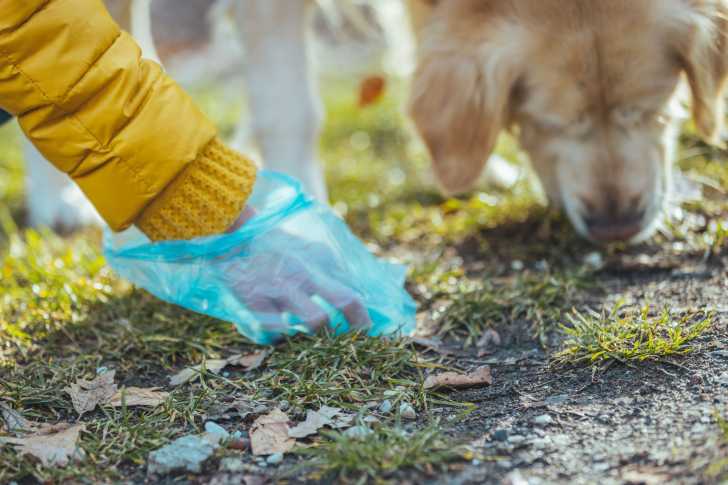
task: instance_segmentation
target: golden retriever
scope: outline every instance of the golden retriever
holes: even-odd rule
[[[670,190],[674,148],[681,120],[680,86],[685,78],[692,93],[692,112],[696,128],[708,142],[719,143],[724,120],[724,91],[728,70],[728,1],[718,0],[432,0],[432,10],[419,29],[419,65],[413,80],[411,114],[433,157],[435,173],[446,191],[461,192],[470,189],[486,162],[501,130],[511,129],[530,158],[552,204],[563,208],[578,233],[596,242],[639,241],[650,236],[658,222]]]

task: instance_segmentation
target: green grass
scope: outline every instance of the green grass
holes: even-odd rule
[[[324,441],[311,448],[302,449],[298,452],[309,457],[307,465],[316,469],[316,474],[328,480],[332,480],[337,483],[364,483],[369,480],[396,483],[396,473],[406,469],[413,469],[430,474],[447,464],[463,456],[463,452],[448,439],[443,436],[437,422],[427,427],[414,431],[407,431],[399,427],[376,426],[368,435],[361,437],[349,437],[342,433],[336,432],[326,433]]]
[[[381,103],[366,109],[357,108],[355,84],[342,84],[326,91],[328,118],[320,147],[334,205],[361,237],[411,264],[410,286],[424,308],[439,320],[441,334],[471,345],[485,328],[526,323],[537,339],[554,327],[596,279],[578,269],[571,255],[594,249],[579,241],[565,219],[548,211],[527,179],[508,193],[481,187],[460,198],[444,198],[435,188],[425,151],[399,110],[405,89],[394,83]],[[99,366],[116,369],[119,384],[139,386],[165,386],[169,376],[188,366],[256,348],[227,324],[168,305],[118,280],[105,266],[94,230],[62,239],[46,231],[23,230],[23,171],[17,127],[0,128],[0,397],[31,419],[50,423],[77,419],[63,388],[80,377],[92,377]],[[222,402],[237,396],[271,403],[290,402],[290,415],[300,419],[304,411],[324,404],[355,410],[386,398],[396,404],[405,401],[417,406],[422,422],[433,398],[421,391],[421,368],[430,365],[409,345],[401,341],[369,338],[354,334],[340,337],[321,335],[292,339],[275,348],[260,370],[222,375],[206,374],[196,383],[176,388],[165,404],[154,410],[97,410],[82,417],[88,428],[80,439],[89,459],[66,469],[44,469],[5,446],[0,449],[0,483],[33,477],[42,482],[143,480],[147,453],[178,436],[199,431],[208,415]],[[391,418],[364,440],[353,440],[334,432],[311,450],[313,463],[323,475],[368,480],[393,479],[405,469],[435,470],[459,455],[434,424],[404,430]],[[728,213],[725,200],[717,198],[684,206],[688,213],[706,218],[706,228],[681,222],[672,227],[674,241],[686,242],[695,252],[721,256],[725,250]],[[683,142],[693,152],[681,162],[683,168],[716,181],[717,186],[728,190],[728,165],[723,154],[708,150],[688,136]],[[226,135],[231,134],[245,102],[225,99],[204,89],[195,95]],[[512,270],[491,279],[493,264],[515,259],[530,263],[545,260],[551,270],[542,273],[528,272],[512,278]],[[588,326],[570,338],[569,360],[590,360],[589,343],[601,344],[602,329],[590,335]],[[610,342],[619,351],[653,348],[621,329]],[[654,334],[680,353],[690,348],[687,340],[679,346],[670,326],[656,325]],[[497,151],[516,164],[515,141],[504,135]],[[659,322],[659,317],[633,318],[638,329]],[[438,299],[453,304],[441,315],[436,315]],[[587,321],[609,328],[612,322],[589,315]],[[679,339],[699,330],[691,320]]]
[[[583,312],[575,311],[569,317],[569,322],[561,327],[566,336],[562,349],[554,355],[554,363],[559,364],[600,364],[614,360],[621,362],[638,361],[657,361],[673,356],[685,355],[693,350],[692,342],[710,328],[715,317],[709,312],[703,311],[675,315],[667,309],[654,313],[648,305],[639,310],[624,310],[619,303],[610,310],[605,309],[600,313],[589,311]]]
[[[717,480],[721,483],[726,483],[722,480],[728,479],[728,458],[725,454],[728,449],[728,420],[723,417],[717,410],[715,416],[718,427],[718,431],[720,434],[719,440],[723,450],[722,457],[709,465],[706,471],[707,477],[712,480]]]
[[[24,175],[21,150],[18,141],[17,128],[9,124],[0,128],[0,214],[10,212],[15,218],[21,218],[24,189]]]
[[[568,272],[552,272],[538,273],[526,272],[515,277],[504,283],[493,283],[487,277],[483,283],[483,287],[473,291],[460,294],[443,313],[439,333],[446,336],[453,336],[464,341],[465,345],[472,345],[486,329],[524,322],[533,330],[533,334],[543,339],[549,331],[554,329],[562,319],[562,314],[575,305],[580,291],[595,286],[594,279],[584,270]]]
[[[396,404],[402,400],[415,405],[426,406],[426,399],[421,387],[418,358],[412,346],[404,341],[368,337],[357,333],[353,333],[336,337],[332,336],[301,337],[292,339],[273,353],[266,372],[257,381],[263,387],[270,390],[276,400],[285,400],[297,407],[315,408],[325,405],[359,410],[364,402],[383,400],[385,396]]]

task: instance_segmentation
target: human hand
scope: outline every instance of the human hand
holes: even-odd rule
[[[251,241],[250,247],[244,249],[247,263],[244,268],[234,264],[225,268],[224,274],[235,295],[257,318],[267,331],[284,331],[293,325],[303,325],[306,331],[312,332],[325,327],[337,328],[345,322],[332,321],[332,308],[341,313],[351,329],[364,329],[371,325],[369,314],[360,297],[352,290],[340,282],[344,270],[337,257],[326,245],[309,241],[280,229],[273,229],[266,234],[266,247],[256,247],[255,241]],[[231,228],[230,232],[237,230],[256,215],[254,209],[246,208]],[[320,261],[327,271],[319,271],[315,274],[308,269],[312,260]]]

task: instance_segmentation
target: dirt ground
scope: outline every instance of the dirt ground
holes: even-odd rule
[[[484,454],[503,457],[500,461],[466,464],[461,471],[436,478],[438,483],[507,483],[509,476],[512,483],[712,483],[705,475],[706,468],[726,453],[726,444],[721,442],[713,424],[715,409],[725,409],[728,402],[728,311],[725,298],[728,282],[723,265],[695,268],[688,265],[668,271],[605,272],[603,276],[607,291],[640,300],[648,297],[676,308],[708,303],[718,310],[716,326],[700,339],[701,352],[668,363],[629,365],[617,364],[597,373],[588,368],[555,372],[550,368],[547,356],[535,345],[508,346],[484,361],[493,365],[495,381],[493,388],[457,393],[457,399],[476,403],[477,410],[452,428],[451,432],[469,435],[482,442]],[[527,482],[518,482],[514,477],[520,476]]]
[[[526,181],[508,191],[482,189],[459,199],[445,199],[434,191],[426,157],[399,114],[402,95],[395,89],[382,103],[366,111],[357,109],[350,86],[327,99],[329,120],[321,145],[335,208],[380,255],[396,258],[410,266],[408,288],[419,303],[420,338],[412,344],[374,339],[337,340],[322,336],[293,340],[273,348],[261,369],[205,376],[200,383],[170,388],[168,376],[209,359],[260,350],[223,323],[169,306],[119,281],[104,266],[96,233],[61,238],[22,229],[23,172],[16,130],[0,130],[0,402],[36,422],[82,422],[87,426],[79,441],[87,460],[62,469],[44,467],[7,446],[0,447],[0,483],[174,483],[227,484],[290,483],[595,484],[720,483],[728,478],[728,413],[728,220],[726,152],[705,147],[688,131],[683,138],[680,165],[685,172],[705,182],[700,199],[683,202],[657,237],[635,248],[597,248],[577,238],[568,224],[539,205]],[[200,432],[209,419],[246,435],[255,416],[285,403],[292,421],[301,422],[307,411],[326,404],[378,419],[371,438],[354,451],[332,445],[342,434],[323,434],[306,441],[316,460],[301,452],[287,453],[281,463],[271,463],[244,450],[221,449],[196,473],[147,474],[149,454],[179,437]],[[652,315],[666,307],[674,316],[696,312],[713,315],[712,325],[694,339],[673,348],[686,355],[651,354],[647,360],[613,358],[575,365],[554,360],[569,339],[562,328],[573,310],[612,308],[619,302],[628,311],[648,306]],[[162,407],[139,410],[100,408],[78,417],[64,389],[79,378],[92,379],[100,366],[116,370],[119,385],[163,388],[171,394]],[[490,365],[494,383],[457,391],[423,392],[422,379],[442,368],[468,371],[483,365]],[[195,93],[225,134],[232,135],[239,113],[219,103],[220,91]],[[221,412],[221,404],[242,401],[264,406],[254,414]],[[512,140],[505,140],[497,151],[510,161],[518,159]],[[406,420],[396,410],[401,403],[412,404],[416,419]],[[395,412],[378,411],[386,398],[394,402]],[[482,343],[487,332],[501,340]]]

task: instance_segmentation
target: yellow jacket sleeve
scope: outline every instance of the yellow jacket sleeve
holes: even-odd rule
[[[113,229],[118,231],[135,223],[153,239],[183,239],[225,231],[241,211],[254,183],[255,167],[250,161],[225,147],[217,138],[215,127],[199,110],[187,94],[152,61],[142,60],[139,47],[111,18],[100,0],[0,0],[0,106],[17,116],[22,129],[48,160],[73,178]]]

